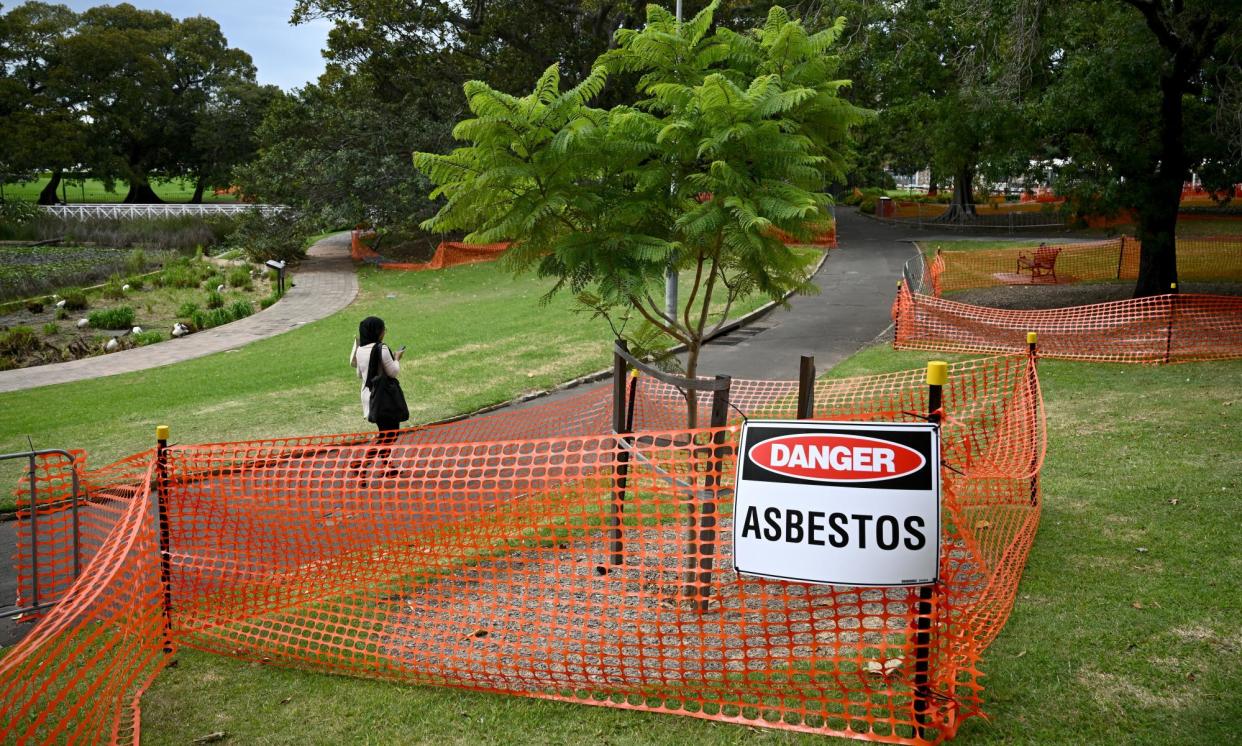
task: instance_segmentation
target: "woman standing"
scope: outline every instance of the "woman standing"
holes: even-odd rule
[[[382,375],[397,380],[400,372],[400,360],[404,352],[404,346],[395,353],[386,345],[382,344],[387,328],[382,320],[374,316],[366,318],[360,322],[358,335],[351,352],[350,361],[361,381],[361,397],[363,416],[376,424],[379,432],[377,443],[382,446],[390,446],[395,442],[401,422],[395,419],[372,418],[370,410],[372,389],[367,385],[372,376]],[[384,448],[378,453],[385,461],[388,457],[389,448]]]

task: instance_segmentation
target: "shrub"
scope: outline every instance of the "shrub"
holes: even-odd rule
[[[31,299],[25,302],[25,306],[26,310],[35,314],[43,312],[44,308],[44,299]]]
[[[131,335],[131,340],[134,346],[140,347],[164,341],[163,335],[160,331],[150,330]]]
[[[32,328],[28,326],[15,326],[0,336],[0,356],[4,356],[16,358],[22,355],[37,351],[43,346]]]
[[[69,316],[68,312],[63,308],[58,308],[54,317],[58,320],[66,320]]]
[[[141,277],[135,276],[127,278],[124,282],[125,284],[129,284],[133,290],[142,290],[145,286],[145,280]]]
[[[224,306],[224,297],[214,289],[209,291],[207,297],[205,305],[207,309],[218,309]]]
[[[233,319],[236,320],[247,317],[253,313],[253,306],[248,300],[235,300],[228,308]]]
[[[227,276],[227,284],[231,287],[236,288],[240,288],[249,290],[253,287],[249,269],[244,266],[238,266],[231,269]]]
[[[17,368],[17,364],[10,356],[4,355],[0,355],[0,372]]]
[[[204,279],[203,283],[204,287],[210,291],[215,291],[221,286],[227,286],[227,282],[224,275],[218,273],[214,273]]]
[[[107,299],[118,300],[124,298],[125,294],[122,288],[122,282],[119,277],[114,277],[105,284],[101,291],[101,295]]]
[[[85,310],[89,305],[88,297],[84,290],[77,288],[69,288],[61,291],[60,295],[66,302],[64,310]]]
[[[280,300],[280,296],[278,292],[274,291],[269,295],[260,300],[260,308],[265,310]]]
[[[180,318],[191,318],[199,309],[197,304],[191,302],[187,302],[182,304],[178,310],[177,315]]]
[[[47,322],[43,328],[44,334],[47,336],[56,336],[59,332],[59,326],[54,322]]]
[[[289,261],[304,258],[306,249],[303,230],[292,210],[265,215],[256,209],[244,213],[237,218],[237,228],[229,238],[230,242],[242,248],[251,261],[262,262],[272,259]]]
[[[132,275],[144,272],[149,263],[146,252],[141,248],[131,250],[127,255],[125,259],[125,269],[127,273]]]
[[[93,328],[114,330],[125,329],[132,327],[135,319],[135,313],[132,307],[125,306],[115,308],[99,310],[91,312],[88,317],[89,323]]]
[[[860,212],[867,214],[875,214],[878,198],[873,195],[865,195],[858,204]]]

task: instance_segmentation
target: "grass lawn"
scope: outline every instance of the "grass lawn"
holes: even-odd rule
[[[562,293],[545,306],[539,303],[551,282],[528,275],[516,278],[496,264],[477,264],[428,273],[360,269],[360,295],[351,307],[326,319],[236,350],[151,370],[0,395],[0,454],[27,449],[26,434],[32,434],[36,448],[82,448],[96,466],[153,446],[155,425],[170,424],[173,442],[213,442],[277,436],[373,430],[361,416],[358,379],[347,361],[359,320],[370,314],[384,318],[389,329],[386,341],[395,348],[408,344],[402,379],[413,423],[429,422],[501,402],[609,366],[611,333],[605,321],[574,311],[572,298]],[[0,463],[0,486],[17,483],[16,462]],[[764,303],[753,297],[730,312],[737,316]],[[0,510],[13,507],[8,488],[0,491]],[[822,252],[800,249],[809,269]]]
[[[123,200],[128,190],[127,182],[119,180],[114,184],[114,190],[109,192],[102,181],[95,179],[64,182],[63,194],[69,203],[118,203]],[[195,183],[186,179],[174,179],[167,181],[152,181],[152,188],[161,198],[169,202],[189,202],[193,195]],[[5,199],[35,201],[50,179],[50,175],[46,175],[35,181],[20,183],[7,183],[2,186]],[[212,189],[206,189],[203,196],[203,202],[237,202],[236,194],[214,195]],[[58,197],[63,192],[58,189]]]
[[[957,742],[971,744],[1211,744],[1232,742],[1242,713],[1242,673],[1239,669],[1242,558],[1232,531],[1242,520],[1242,416],[1242,361],[1180,365],[1158,368],[1046,361],[1040,364],[1050,431],[1049,455],[1044,471],[1045,508],[1009,625],[981,661],[989,721],[974,719],[964,726]],[[184,650],[179,666],[163,673],[143,702],[143,737],[149,744],[182,743],[221,730],[235,743],[337,743],[347,739],[376,743],[507,743],[726,744],[751,742],[823,744],[823,739],[673,717],[294,672]],[[828,373],[834,377],[922,367],[929,358],[961,358],[877,347],[859,353]]]

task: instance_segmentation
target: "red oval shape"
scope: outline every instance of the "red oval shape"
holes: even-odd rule
[[[759,466],[774,473],[808,480],[856,482],[888,480],[908,475],[920,470],[926,462],[925,457],[916,450],[907,446],[870,437],[839,434],[794,434],[766,440],[750,448],[748,457]]]

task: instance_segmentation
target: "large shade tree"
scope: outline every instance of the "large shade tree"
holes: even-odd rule
[[[31,2],[17,6],[0,16],[0,132],[0,178],[4,181],[24,181],[47,169],[53,175],[38,198],[41,204],[55,203],[64,171],[77,167],[87,156],[86,125],[81,119],[69,87],[58,72],[65,62],[65,43],[74,31],[79,16],[63,5]]]
[[[227,86],[254,81],[255,70],[247,53],[229,47],[215,20],[196,16],[179,21],[168,14],[123,5],[94,7],[81,14],[75,33],[63,42],[63,61],[54,72],[78,107],[93,146],[88,163],[93,174],[107,182],[121,178],[130,184],[124,202],[161,202],[149,184],[153,174],[181,174],[193,148],[200,115],[209,109],[211,101]]]
[[[1242,3],[1237,0],[1120,0],[1071,3],[1057,16],[1056,81],[1048,93],[1047,122],[1061,134],[1061,154],[1070,161],[1065,180],[1081,192],[1109,197],[1115,205],[1135,208],[1142,247],[1136,297],[1164,293],[1177,281],[1176,232],[1182,186],[1193,169],[1202,169],[1219,183],[1242,180],[1242,118],[1237,114],[1242,95]]]
[[[700,348],[735,299],[754,292],[778,299],[791,290],[811,290],[798,259],[777,236],[780,232],[806,240],[825,228],[826,180],[842,176],[846,133],[866,115],[837,94],[848,82],[835,77],[837,62],[830,52],[842,24],[812,34],[780,8],[772,8],[764,25],[743,34],[713,26],[714,3],[685,24],[663,8],[649,5],[645,28],[618,32],[618,49],[602,56],[584,81],[562,93],[557,65],[549,67],[531,93],[519,99],[476,80],[465,87],[472,117],[458,124],[453,134],[466,144],[447,155],[420,152],[414,160],[447,202],[426,228],[468,230],[472,241],[516,240],[510,256],[515,267],[555,279],[555,286],[583,295],[595,309],[610,315],[633,313],[687,348],[687,375],[696,375]],[[682,311],[669,317],[653,293],[669,264],[694,276]],[[636,75],[638,104],[591,108],[610,75]],[[693,425],[698,410],[691,395],[688,412]]]

